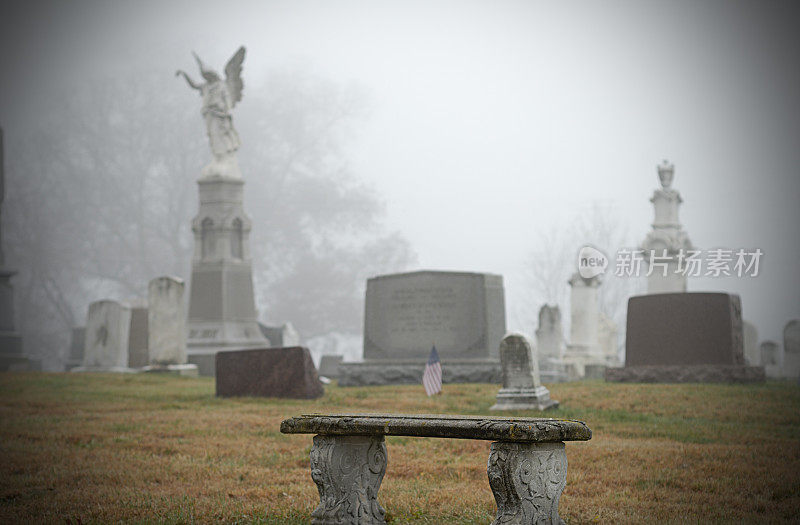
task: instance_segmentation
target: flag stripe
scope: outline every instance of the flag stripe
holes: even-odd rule
[[[422,380],[426,393],[429,396],[433,395],[441,391],[442,383],[442,373],[441,364],[439,360],[438,355],[434,346],[431,351],[430,357],[426,365]]]

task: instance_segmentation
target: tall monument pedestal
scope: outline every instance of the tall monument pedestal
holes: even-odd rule
[[[683,201],[679,192],[671,187],[674,176],[674,166],[665,160],[657,169],[661,188],[654,191],[651,201],[654,206],[655,217],[652,227],[641,247],[648,267],[647,294],[682,293],[687,291],[687,255],[694,249],[687,234],[683,229],[679,219],[679,207]]]
[[[191,275],[187,346],[188,362],[197,365],[201,375],[214,375],[215,352],[267,347],[270,343],[263,335],[257,323],[249,245],[250,221],[243,211],[243,179],[231,177],[214,176],[198,179],[200,206],[193,224],[195,247]]]

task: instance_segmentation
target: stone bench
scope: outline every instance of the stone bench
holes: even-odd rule
[[[280,429],[282,433],[315,434],[311,454],[311,475],[319,490],[320,503],[312,513],[312,524],[384,524],[385,511],[376,499],[387,466],[386,436],[404,436],[492,440],[487,468],[489,483],[499,509],[494,524],[562,523],[558,514],[558,501],[566,482],[567,461],[564,441],[590,440],[593,432],[581,421],[543,418],[508,418],[473,416],[368,414],[358,415],[332,415],[310,414],[283,420]]]

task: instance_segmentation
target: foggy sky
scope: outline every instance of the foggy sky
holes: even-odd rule
[[[800,317],[800,205],[800,39],[798,11],[791,2],[618,1],[561,3],[517,2],[359,2],[338,0],[266,2],[4,2],[0,16],[0,121],[8,135],[36,123],[41,108],[96,76],[138,67],[164,77],[165,89],[186,90],[172,75],[177,67],[194,71],[191,49],[219,69],[240,44],[246,45],[245,90],[263,84],[266,70],[299,63],[337,82],[358,84],[367,94],[370,111],[348,153],[362,179],[376,188],[388,204],[389,226],[401,230],[418,253],[421,268],[493,272],[505,275],[509,328],[530,331],[532,319],[521,319],[516,306],[526,295],[521,269],[537,238],[535,233],[585,214],[596,201],[608,207],[626,229],[631,247],[643,241],[652,220],[651,194],[658,185],[655,166],[667,157],[676,167],[674,187],[684,196],[681,219],[694,244],[701,248],[761,248],[765,254],[760,278],[690,279],[689,289],[741,293],[744,318],[755,322],[761,339],[782,339],[781,329],[789,319]]]

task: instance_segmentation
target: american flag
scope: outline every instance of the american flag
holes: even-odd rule
[[[441,392],[442,386],[442,372],[440,360],[434,344],[432,348],[423,376],[422,381],[427,395],[430,396]]]

